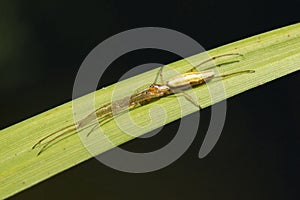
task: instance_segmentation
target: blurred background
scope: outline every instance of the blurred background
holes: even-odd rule
[[[197,0],[149,1],[57,1],[53,0],[33,1],[3,0],[0,4],[0,50],[1,128],[4,128],[71,100],[73,83],[78,69],[89,52],[102,41],[119,32],[138,27],[155,26],[173,29],[192,37],[208,50],[241,39],[298,22],[300,21],[299,1],[235,1]],[[300,108],[298,104],[300,99],[299,90],[300,74],[297,72],[239,95],[228,100],[227,118],[221,137],[211,153],[203,159],[198,159],[198,152],[207,129],[210,117],[210,109],[201,110],[200,130],[193,144],[183,156],[171,165],[159,171],[143,174],[131,174],[117,171],[104,166],[95,159],[91,159],[74,167],[12,197],[11,199],[60,199],[64,198],[147,199],[179,199],[196,197],[206,199],[298,199],[300,157],[299,153],[300,139],[298,129]],[[167,64],[181,58],[170,53],[156,50],[141,50],[124,55],[114,62],[106,71],[99,84],[99,88],[114,83],[127,71],[137,65],[152,62]],[[161,147],[169,142],[176,132],[179,122],[175,122],[165,126],[161,133],[150,139],[137,139],[122,145],[122,148],[138,152],[144,152]]]

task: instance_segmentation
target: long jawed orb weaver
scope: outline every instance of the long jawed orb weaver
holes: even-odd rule
[[[164,83],[162,75],[163,65],[160,69],[155,79],[154,83],[147,88],[130,96],[106,104],[97,109],[75,124],[70,125],[56,131],[46,136],[37,142],[31,149],[34,149],[41,144],[47,139],[52,136],[57,135],[46,142],[42,148],[37,155],[40,155],[51,143],[65,135],[72,132],[77,130],[79,131],[87,126],[96,120],[94,114],[102,121],[109,120],[113,118],[113,114],[117,115],[128,109],[132,109],[143,105],[151,102],[156,99],[176,93],[183,93],[186,98],[194,104],[201,109],[201,106],[196,102],[186,93],[183,91],[191,87],[203,84],[211,80],[218,78],[224,78],[229,76],[242,74],[247,73],[254,73],[254,70],[247,70],[235,72],[229,74],[221,75],[217,75],[215,69],[209,69],[202,71],[197,71],[196,68],[206,63],[214,60],[221,57],[232,56],[243,56],[242,54],[236,53],[231,53],[227,54],[223,54],[218,56],[215,56],[202,62],[186,72],[180,75],[173,77],[169,79]],[[162,84],[156,84],[159,75],[162,82]]]

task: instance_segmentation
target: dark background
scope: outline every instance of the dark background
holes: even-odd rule
[[[78,69],[86,55],[98,44],[109,37],[122,31],[138,27],[155,26],[173,29],[188,35],[197,41],[207,49],[211,49],[250,36],[295,23],[300,21],[300,1],[272,1],[266,2],[256,1],[194,1],[190,0],[164,1],[133,1],[60,1],[46,0],[23,1],[12,0],[0,2],[0,49],[1,129],[71,100],[73,83]],[[182,199],[194,197],[206,199],[298,199],[300,157],[299,152],[300,139],[298,129],[300,108],[298,104],[300,99],[299,93],[300,73],[294,73],[232,98],[228,100],[227,119],[220,139],[210,154],[203,159],[198,159],[198,152],[209,123],[210,109],[201,110],[201,128],[193,144],[183,156],[171,165],[159,171],[142,174],[132,174],[120,172],[106,167],[93,158],[16,195],[11,199],[49,199],[76,198],[135,199]],[[121,75],[138,64],[157,62],[167,64],[180,58],[169,53],[155,50],[142,50],[125,55],[112,64],[100,81],[99,88],[116,82]],[[172,139],[179,122],[174,122],[153,138],[145,140],[139,139],[126,143],[123,148],[139,152],[159,148]]]

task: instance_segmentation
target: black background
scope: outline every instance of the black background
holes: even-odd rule
[[[80,65],[87,54],[98,44],[109,37],[122,31],[138,27],[155,26],[173,29],[188,35],[197,41],[208,50],[240,39],[295,23],[300,21],[300,2],[282,1],[230,1],[194,1],[190,0],[164,1],[56,1],[50,0],[36,1],[20,1],[12,0],[0,2],[0,49],[1,129],[71,100],[73,82]],[[198,152],[209,123],[210,109],[201,110],[201,128],[193,144],[183,156],[171,165],[158,171],[144,174],[130,174],[111,169],[92,159],[79,165],[16,195],[12,199],[94,198],[117,199],[163,199],[167,198],[180,199],[195,197],[205,199],[298,199],[299,177],[299,150],[300,138],[297,129],[300,111],[298,103],[300,98],[298,91],[300,79],[299,73],[294,73],[232,98],[228,100],[228,105],[226,123],[220,139],[211,153],[203,159],[198,159]],[[166,64],[175,61],[178,57],[166,52],[154,50],[142,50],[123,56],[111,65],[102,78],[99,87],[115,83],[121,75],[138,64],[157,62]],[[166,126],[160,134],[148,140],[139,139],[126,143],[123,148],[139,152],[159,148],[172,139],[179,122],[175,122]]]

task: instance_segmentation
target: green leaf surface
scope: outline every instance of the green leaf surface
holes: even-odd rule
[[[92,143],[88,143],[93,149],[93,153],[99,154],[112,148],[111,142],[116,145],[124,143],[137,136],[142,135],[161,126],[198,110],[198,108],[194,106],[181,95],[172,95],[158,100],[130,111],[130,117],[134,123],[128,123],[128,114],[121,115],[101,126],[105,134],[111,141],[103,140],[93,140],[98,137],[96,133],[92,133],[89,137],[85,137],[86,131],[80,134],[70,133],[68,137],[63,138],[49,146],[41,155],[37,156],[40,146],[32,151],[32,146],[40,139],[53,132],[74,123],[72,106],[74,102],[69,102],[2,130],[0,132],[0,199],[5,198],[17,193],[92,157],[83,144],[79,135]],[[216,60],[216,64],[229,63],[218,68],[221,75],[244,70],[255,70],[255,73],[229,77],[222,80],[214,80],[209,83],[194,88],[187,91],[193,98],[197,98],[203,108],[230,97],[296,71],[300,69],[300,23],[282,28],[235,42],[192,57],[169,64],[164,71],[165,81],[176,73],[182,73],[191,68],[191,63],[195,65],[211,56],[220,55],[228,53],[242,53],[244,57],[227,57]],[[159,71],[155,69],[99,90],[75,101],[81,105],[78,112],[83,111],[83,116],[88,113],[85,103],[87,98],[95,98],[95,104],[96,108],[116,98],[132,95],[128,88],[135,89],[139,87],[149,85]],[[200,70],[211,66],[212,62],[199,67]],[[152,113],[162,109],[163,114],[157,115]],[[135,134],[131,135],[125,133]]]

